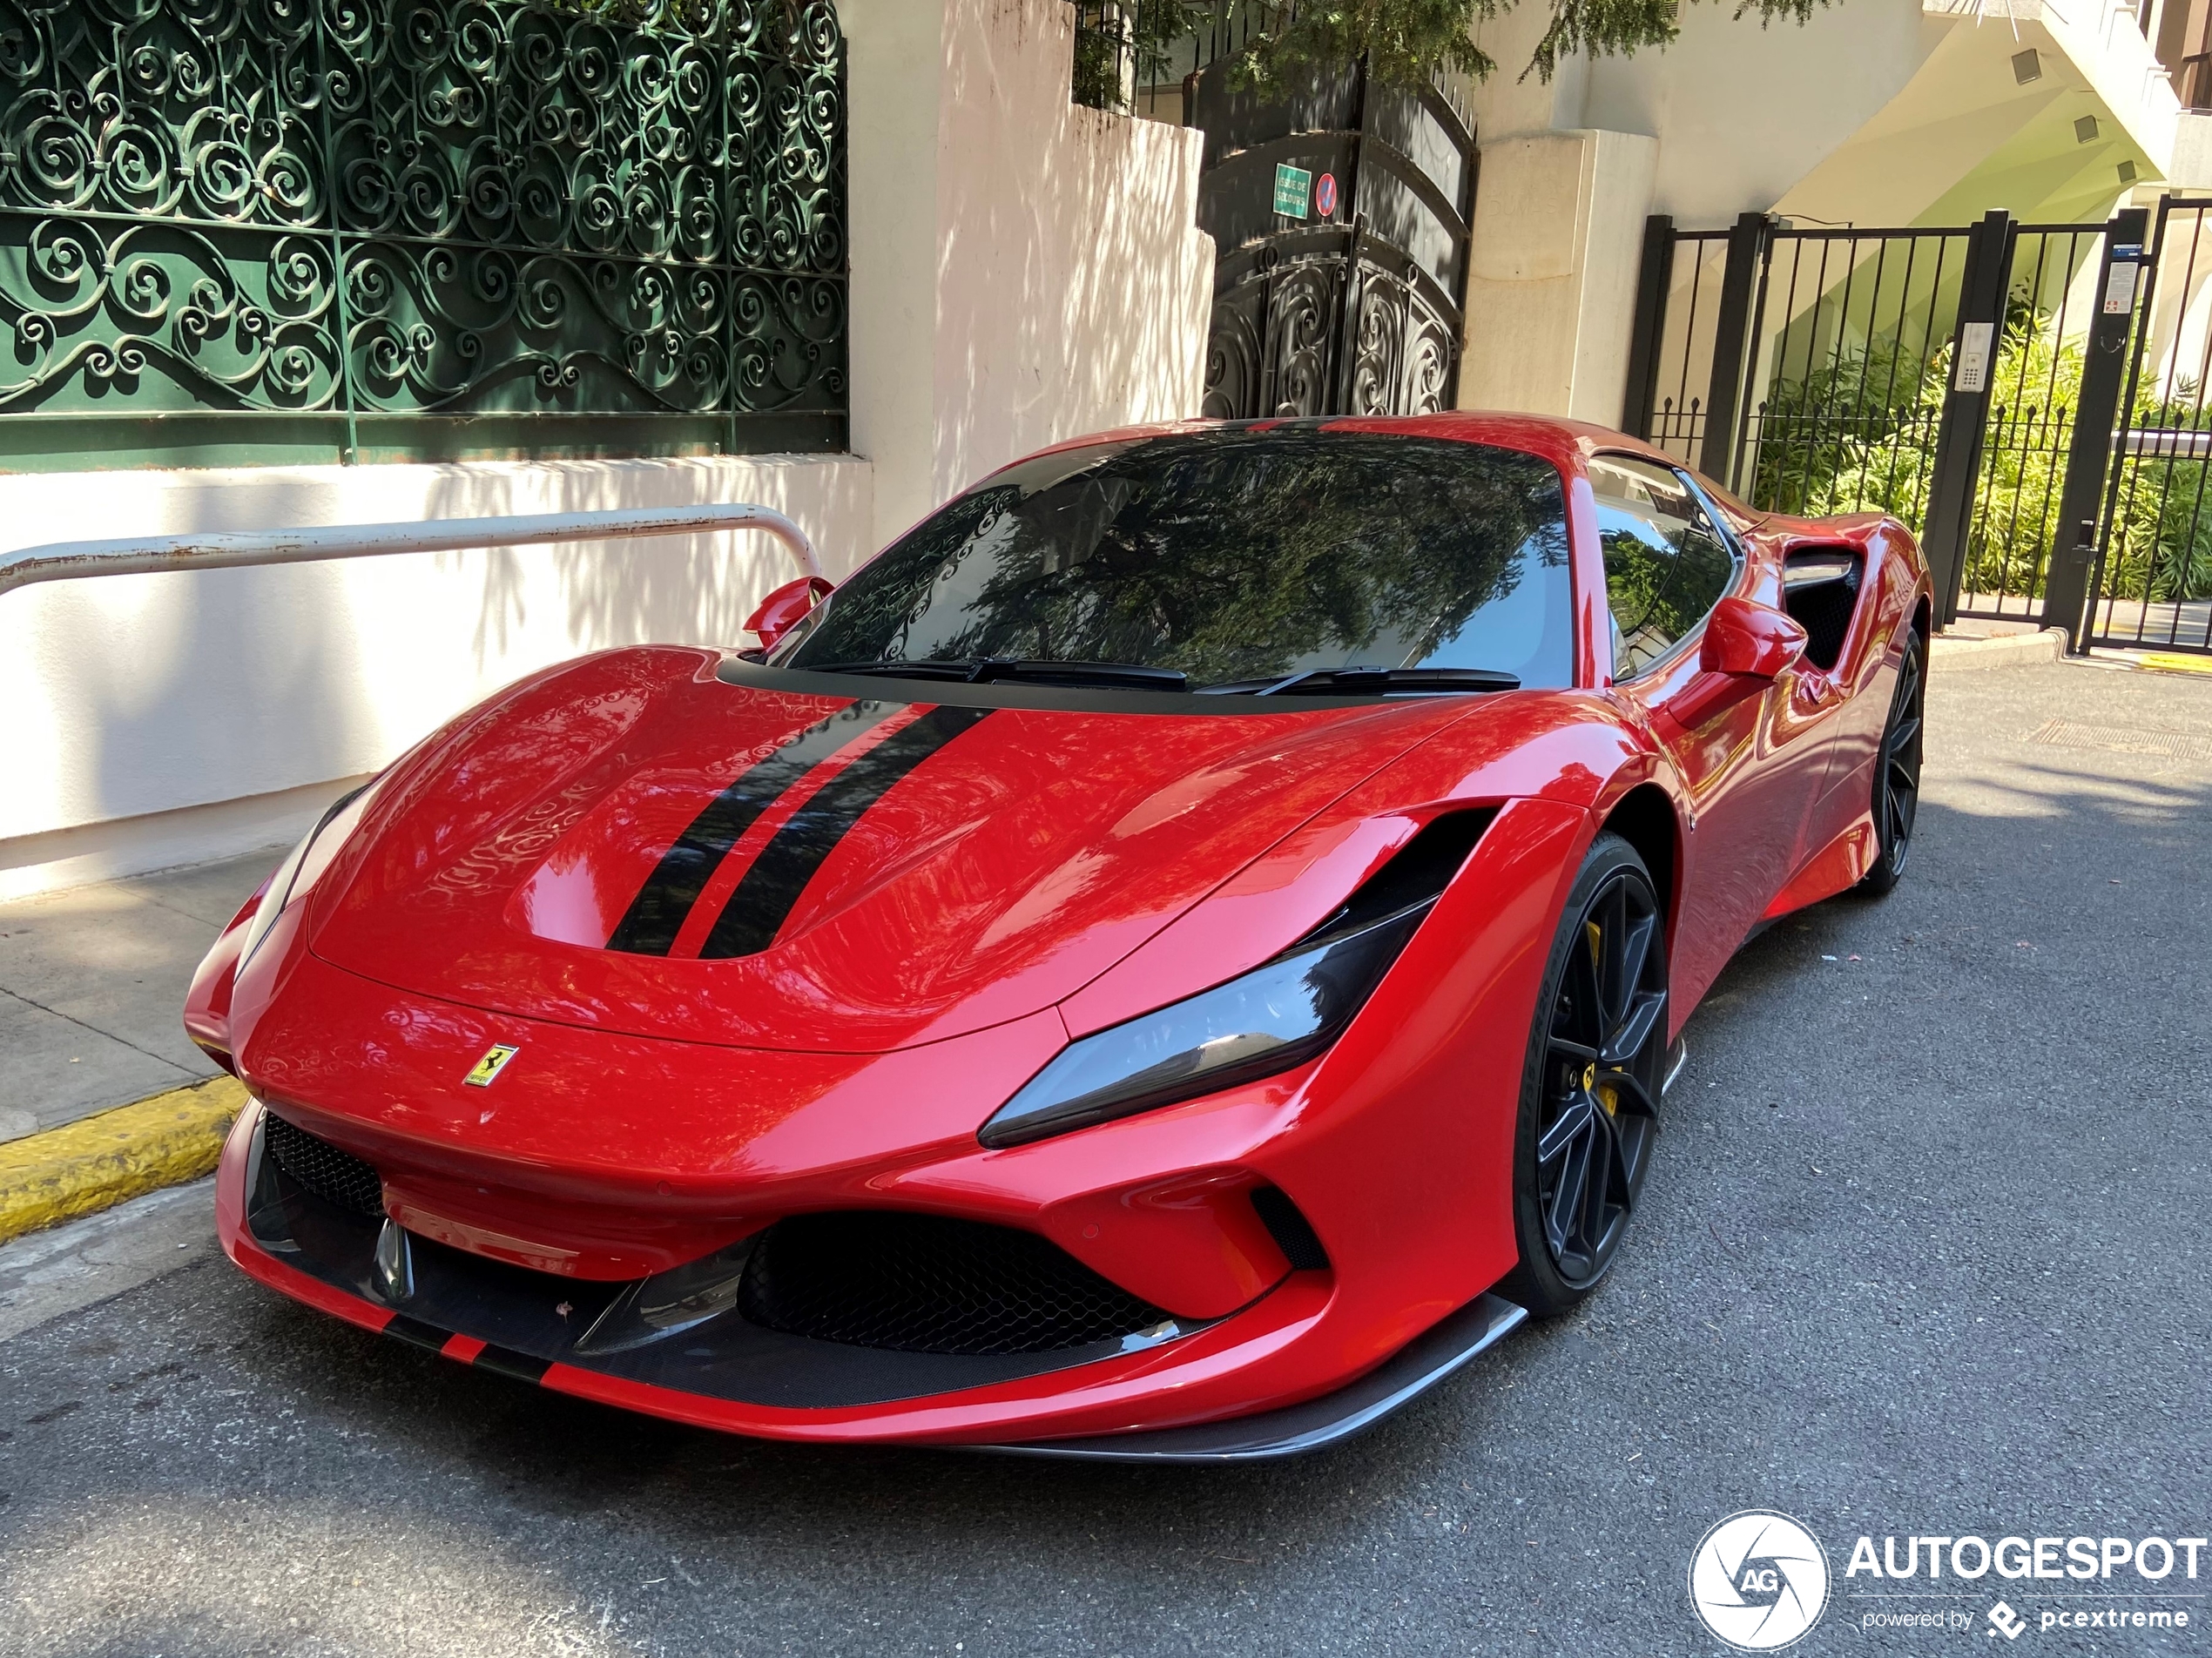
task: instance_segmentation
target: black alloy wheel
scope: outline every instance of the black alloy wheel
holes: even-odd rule
[[[1871,811],[1878,834],[1878,858],[1860,884],[1870,896],[1883,896],[1894,888],[1905,873],[1916,817],[1921,776],[1925,650],[1917,630],[1909,634],[1881,743],[1872,792]]]
[[[1547,968],[1524,1082],[1516,1148],[1515,1220],[1521,1263],[1504,1288],[1538,1316],[1561,1311],[1588,1292],[1610,1267],[1642,1189],[1656,1138],[1667,1048],[1667,978],[1663,913],[1648,870],[1628,842],[1610,833],[1600,836],[1576,878]]]

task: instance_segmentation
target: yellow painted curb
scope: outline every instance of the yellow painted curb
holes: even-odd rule
[[[2176,653],[2148,652],[2137,659],[2143,667],[2157,670],[2201,674],[2212,674],[2212,656],[2187,655]]]
[[[235,1078],[223,1076],[93,1115],[59,1128],[0,1144],[0,1242],[102,1209],[150,1191],[199,1177],[214,1169],[229,1126],[246,1100],[245,1088]]]

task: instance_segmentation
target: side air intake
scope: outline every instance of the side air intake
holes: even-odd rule
[[[1330,1263],[1325,1249],[1308,1220],[1286,1194],[1272,1185],[1254,1189],[1251,1199],[1254,1210],[1294,1271],[1326,1269]]]
[[[1789,615],[1807,630],[1806,658],[1823,671],[1834,668],[1840,657],[1861,586],[1862,557],[1857,551],[1845,548],[1817,548],[1791,551],[1785,560],[1784,606]]]

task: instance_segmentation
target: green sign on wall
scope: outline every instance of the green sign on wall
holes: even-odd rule
[[[1273,212],[1302,220],[1309,216],[1312,174],[1309,171],[1278,163],[1275,168],[1273,191]]]

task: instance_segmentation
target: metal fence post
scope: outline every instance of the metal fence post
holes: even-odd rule
[[[1999,351],[2001,347],[2013,242],[2013,224],[2008,212],[1995,209],[1970,228],[1952,347],[1950,381],[1940,415],[1922,539],[1937,604],[1939,627],[1956,620]]]
[[[1621,429],[1648,441],[1661,360],[1661,349],[1676,241],[1671,215],[1656,214],[1647,218],[1641,259]]]
[[[2099,304],[2087,344],[2081,387],[2057,518],[2060,529],[2048,559],[2042,623],[2066,630],[2070,654],[2082,651],[2091,559],[2065,543],[2068,529],[2100,516],[2111,462],[2144,259],[2148,210],[2131,207],[2107,220],[2097,287]]]
[[[1757,282],[1766,253],[1773,220],[1764,212],[1741,213],[1730,234],[1716,332],[1699,469],[1723,487],[1729,486],[1735,447]]]

